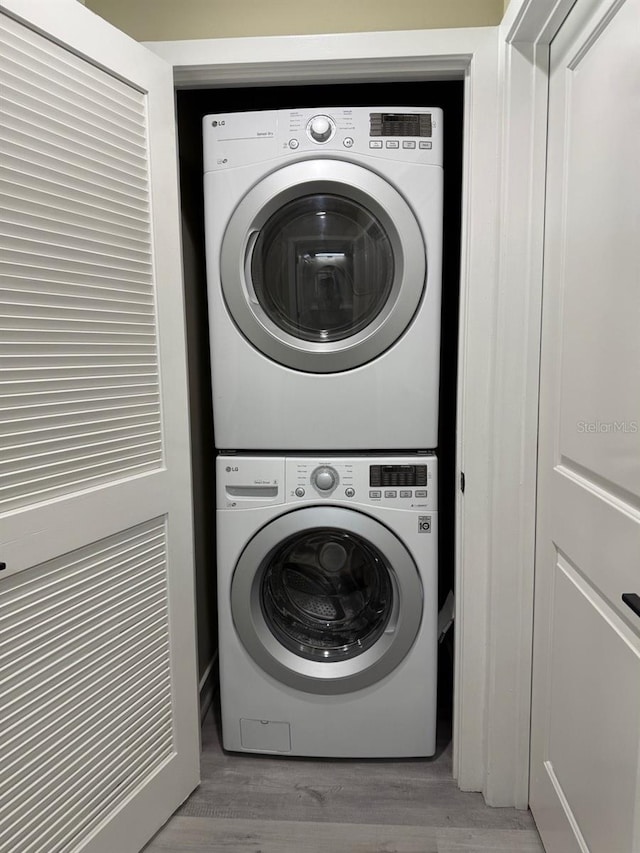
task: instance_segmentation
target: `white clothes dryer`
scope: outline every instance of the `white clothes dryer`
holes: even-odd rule
[[[388,457],[300,456],[293,457],[220,455],[217,460],[217,525],[220,687],[223,745],[227,750],[328,757],[394,757],[429,756],[435,752],[437,657],[437,459],[433,454]]]
[[[306,109],[211,115],[204,117],[204,190],[215,437],[218,448],[241,450],[354,450],[425,449],[437,447],[440,330],[443,158],[442,113],[441,109],[373,108]]]

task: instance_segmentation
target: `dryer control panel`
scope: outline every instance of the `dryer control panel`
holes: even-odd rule
[[[335,156],[353,154],[417,164],[443,166],[443,109],[424,107],[374,107],[311,108],[207,115],[203,120],[204,158],[205,172],[298,155],[327,154]]]
[[[341,504],[380,505],[390,508],[437,511],[437,458],[433,453],[392,457],[363,456],[359,457],[310,455],[291,457],[268,456],[252,457],[230,455],[217,457],[217,508],[252,508],[270,505],[328,502]]]

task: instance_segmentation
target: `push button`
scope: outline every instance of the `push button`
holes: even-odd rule
[[[415,497],[425,498],[429,495],[428,494],[427,490],[416,490],[415,493]]]
[[[297,487],[295,491],[295,495],[298,497],[304,497],[305,493],[305,489],[301,487]]]
[[[399,147],[399,141],[397,140],[390,140],[386,141],[386,148],[389,149],[398,149]]]
[[[369,491],[369,496],[370,498],[379,499],[381,498],[381,491],[379,490],[373,490]]]
[[[397,491],[395,490],[385,490],[384,495],[385,498],[396,498],[397,496]]]
[[[290,149],[294,150],[298,148],[299,146],[299,142],[297,139],[293,138],[291,139],[290,139],[288,144],[289,144]]]
[[[416,142],[413,140],[404,140],[402,144],[403,149],[415,149],[416,147]]]
[[[400,493],[400,498],[411,498],[413,493],[409,490],[401,490]]]
[[[384,146],[382,140],[371,140],[369,143],[369,147],[372,149],[380,149]]]
[[[346,497],[350,498],[354,496],[355,495],[355,491],[353,488],[349,487],[345,489],[345,493]]]
[[[354,143],[354,142],[353,138],[349,137],[347,137],[343,140],[343,144],[345,148],[349,148],[353,147]]]
[[[428,149],[428,150],[432,149],[432,142],[430,141],[420,141],[419,144],[419,148],[422,149]]]

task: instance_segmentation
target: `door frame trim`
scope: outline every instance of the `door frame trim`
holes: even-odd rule
[[[527,807],[529,795],[529,778],[537,476],[537,450],[547,123],[549,45],[576,0],[511,0],[500,28],[500,106],[502,117],[500,209],[500,252],[496,309],[495,379],[493,400],[494,450],[492,481],[490,580],[488,597],[491,617],[489,633],[485,785],[483,792],[489,805]]]
[[[457,633],[454,699],[454,774],[462,790],[483,790],[485,778],[485,723],[488,615],[486,603],[489,568],[490,444],[493,427],[491,416],[492,369],[498,249],[498,217],[486,215],[498,207],[498,29],[486,28],[252,38],[218,39],[146,43],[173,66],[176,88],[272,85],[280,83],[317,83],[460,79],[465,86],[461,256],[459,376],[457,399],[459,429],[456,444],[456,478],[464,470],[467,489],[456,492],[456,620],[465,627]]]
[[[483,791],[488,804],[526,807],[528,802],[538,385],[546,130],[547,47],[575,0],[512,0],[500,27],[215,39],[145,43],[173,66],[176,89],[290,84],[461,79],[465,88],[463,164],[458,409],[456,476],[465,473],[465,492],[456,491],[456,636],[454,690],[453,774],[462,790]]]

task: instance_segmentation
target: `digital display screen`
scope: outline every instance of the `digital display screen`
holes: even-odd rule
[[[427,485],[427,465],[372,465],[370,468],[370,487],[419,487]]]
[[[431,113],[410,114],[406,113],[370,113],[370,136],[375,137],[432,137],[432,120]]]

